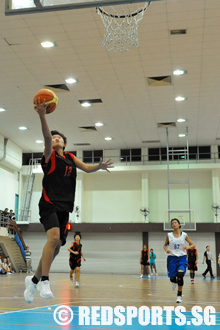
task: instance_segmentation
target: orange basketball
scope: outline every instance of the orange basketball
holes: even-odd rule
[[[48,89],[41,89],[35,94],[33,102],[35,107],[40,100],[40,104],[43,104],[44,101],[46,106],[47,104],[46,114],[53,112],[58,104],[58,98],[54,92]]]

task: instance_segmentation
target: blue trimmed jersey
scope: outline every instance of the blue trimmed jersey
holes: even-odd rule
[[[175,256],[179,257],[180,256],[187,255],[187,251],[182,247],[186,246],[186,242],[185,242],[187,234],[185,232],[181,232],[181,233],[180,237],[174,237],[173,232],[169,233],[168,232],[168,236],[169,242],[166,248],[172,252],[167,255],[170,256]]]

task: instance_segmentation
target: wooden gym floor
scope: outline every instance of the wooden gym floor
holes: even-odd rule
[[[80,306],[109,306],[114,307],[119,306],[134,306],[138,308],[142,306],[146,306],[150,308],[153,306],[174,306],[174,308],[180,304],[176,304],[176,292],[171,290],[171,285],[167,276],[153,276],[149,279],[145,277],[141,280],[139,276],[125,275],[98,275],[81,274],[79,289],[74,287],[74,282],[70,281],[69,277],[69,273],[51,273],[50,278],[51,284],[51,288],[54,294],[54,298],[49,300],[41,298],[36,289],[34,302],[30,304],[26,303],[23,296],[24,288],[24,281],[27,274],[19,274],[10,275],[0,275],[0,328],[6,330],[17,329],[28,330],[37,329],[45,330],[50,329],[63,329],[63,326],[56,324],[53,318],[53,312],[56,307],[62,305],[68,306],[75,310]],[[203,278],[198,276],[195,279],[197,284],[191,285],[189,276],[186,276],[183,294],[183,303],[180,305],[185,307],[187,311],[191,311],[192,306],[201,306],[203,310],[207,306],[213,306],[216,311],[216,329],[220,328],[220,279]],[[99,326],[75,326],[71,324],[64,329],[76,329],[80,328],[95,329],[140,329],[144,329],[144,327],[118,327],[114,325],[109,327]],[[174,325],[170,326],[164,325],[162,329],[192,329],[192,327]],[[161,329],[160,325],[149,325],[148,330],[154,330]],[[199,330],[212,328],[213,326],[202,325]]]

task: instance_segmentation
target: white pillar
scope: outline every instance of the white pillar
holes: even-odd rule
[[[142,203],[141,207],[147,207],[148,209],[149,205],[149,186],[148,177],[148,173],[147,171],[143,171],[142,174]],[[146,222],[149,222],[149,214],[146,219]],[[142,218],[143,222],[145,222],[145,219],[143,215],[142,214],[143,220]]]
[[[83,190],[83,180],[84,176],[82,172],[78,172],[77,174],[76,187],[76,191],[74,207],[74,218],[76,223],[81,223],[82,215],[82,208]],[[75,212],[76,208],[77,207],[79,208],[78,215],[79,215],[77,218],[77,212]]]
[[[213,199],[213,203],[218,204],[220,204],[220,196],[219,179],[219,169],[213,169],[212,172],[212,185]],[[214,213],[214,222],[216,222],[216,217]],[[220,214],[219,212],[218,221],[219,223],[220,221],[219,216],[220,218]]]

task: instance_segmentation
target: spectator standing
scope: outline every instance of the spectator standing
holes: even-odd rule
[[[153,268],[155,272],[156,277],[158,275],[157,272],[155,258],[156,260],[156,254],[155,254],[153,249],[151,249],[150,252],[150,265],[151,275],[153,275]]]
[[[206,251],[204,252],[203,265],[205,260],[206,260],[207,267],[205,271],[202,275],[205,279],[206,277],[206,275],[209,271],[210,273],[210,277],[214,279],[215,278],[213,274],[211,263],[211,261],[215,262],[215,261],[212,257],[212,255],[210,251],[210,246],[206,246]]]

